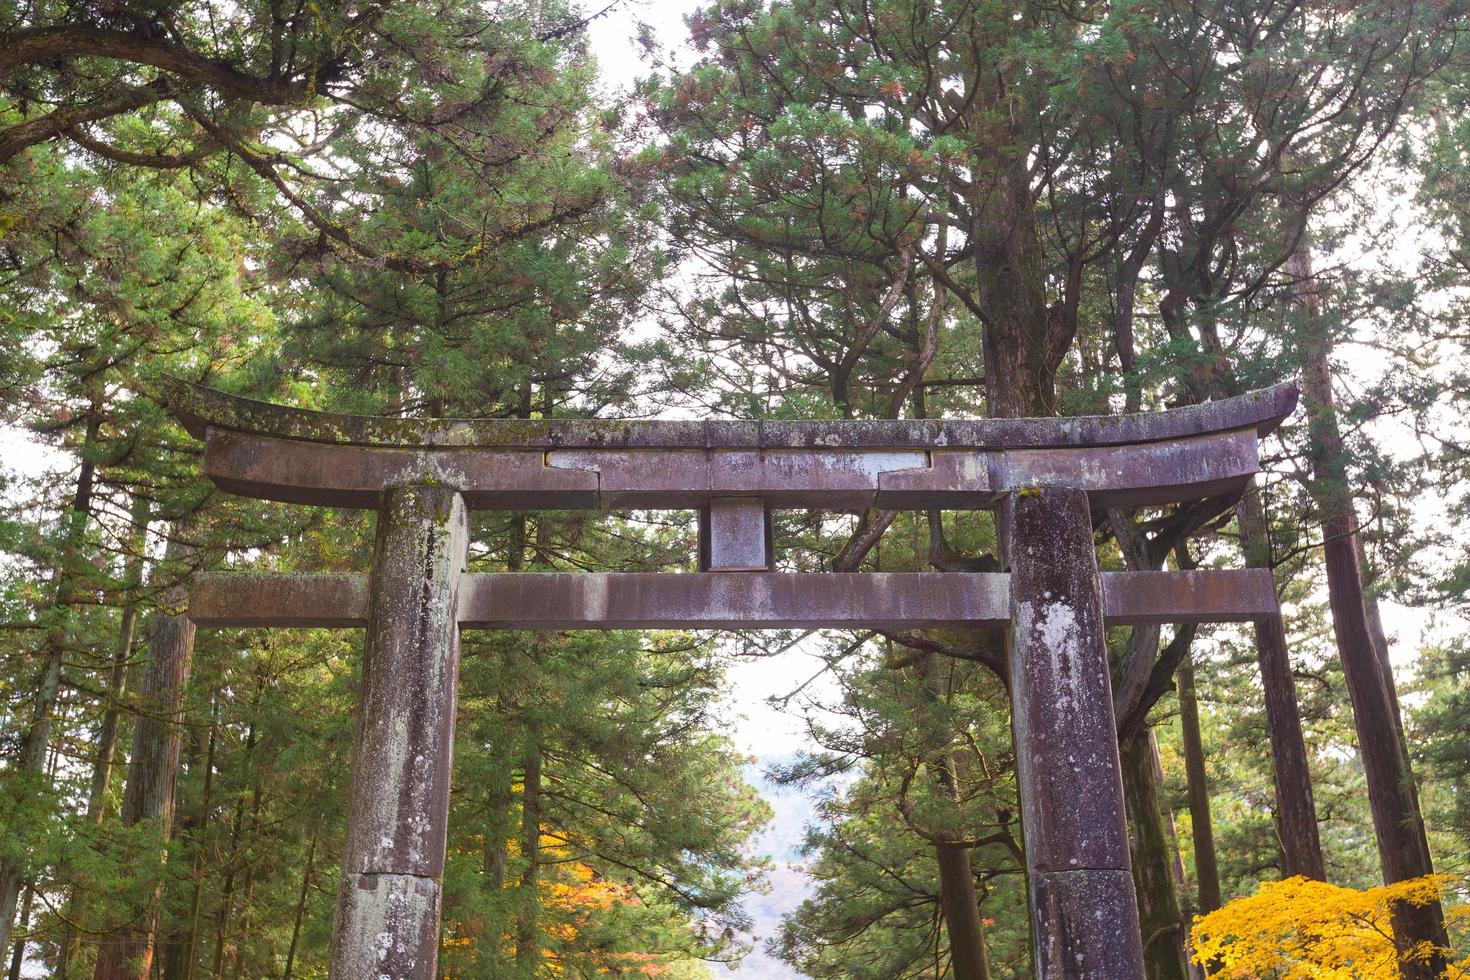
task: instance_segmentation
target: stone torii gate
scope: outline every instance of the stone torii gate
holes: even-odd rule
[[[1249,621],[1279,614],[1270,572],[1264,569],[1098,573],[1091,516],[1094,510],[1239,495],[1258,471],[1257,439],[1277,427],[1296,405],[1294,382],[1212,403],[1158,413],[1085,418],[843,422],[408,420],[325,414],[261,403],[178,382],[170,389],[170,409],[204,445],[204,472],[225,492],[292,503],[378,510],[373,570],[346,574],[215,573],[198,576],[188,611],[197,626],[366,627],[363,676],[329,976],[339,979],[435,977],[461,629],[1007,628],[1013,719],[1036,967],[1040,978],[1143,978],[1143,967],[1104,635],[1105,624]],[[696,509],[700,511],[700,573],[466,573],[467,510]],[[998,510],[1005,570],[998,573],[784,573],[771,571],[770,508],[858,511],[868,508]]]

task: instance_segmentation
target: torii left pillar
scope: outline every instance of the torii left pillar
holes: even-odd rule
[[[1006,510],[1012,611],[1009,650],[1013,732],[1029,884],[1034,959],[1038,980],[1129,980],[1145,976],[1105,642],[1103,604],[1087,492],[1071,488],[1026,489],[1013,495]]]
[[[397,980],[429,980],[436,975],[459,657],[458,598],[468,539],[466,504],[456,488],[411,485],[387,488],[379,510],[347,822],[347,836],[328,975],[335,980],[387,977]]]

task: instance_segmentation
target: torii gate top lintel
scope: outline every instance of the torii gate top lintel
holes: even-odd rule
[[[839,449],[1019,449],[1106,446],[1184,438],[1246,428],[1268,436],[1292,413],[1299,397],[1299,382],[1292,380],[1232,397],[1163,411],[1116,415],[1007,419],[687,421],[673,420],[395,418],[323,412],[259,401],[174,378],[165,382],[169,409],[191,434],[202,440],[208,426],[295,441],[388,448]]]
[[[366,626],[347,835],[333,934],[330,979],[435,977],[461,630],[477,628],[1004,628],[1036,974],[1045,980],[1142,980],[1144,972],[1104,630],[1106,624],[1253,620],[1279,615],[1270,569],[1098,573],[1091,514],[1102,507],[1197,500],[1240,493],[1258,470],[1258,439],[1281,423],[1297,403],[1294,382],[1203,405],[1150,414],[1068,419],[799,422],[401,420],[318,413],[265,404],[178,382],[169,391],[170,409],[205,444],[204,471],[226,492],[289,502],[379,509],[373,567],[369,573],[201,575],[191,591],[189,615],[199,626]],[[988,573],[785,573],[772,571],[768,510],[785,506],[825,510],[998,508],[1006,571]],[[466,574],[470,509],[548,510],[595,507],[700,510],[700,572]]]
[[[456,487],[470,509],[698,509],[719,498],[760,497],[767,506],[842,510],[994,507],[1013,490],[1034,486],[1066,486],[1086,490],[1097,506],[1126,506],[1190,500],[1240,491],[1258,469],[1257,441],[1291,413],[1298,397],[1295,381],[1217,401],[1155,413],[1065,418],[920,420],[776,421],[401,419],[325,413],[263,403],[176,381],[167,393],[172,411],[206,446],[205,472],[224,490],[258,498],[343,507],[378,507],[386,487],[418,482]]]

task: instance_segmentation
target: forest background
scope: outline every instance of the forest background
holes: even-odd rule
[[[364,569],[372,519],[226,498],[198,479],[198,447],[167,418],[160,381],[171,375],[303,407],[411,416],[853,418],[1083,414],[1165,409],[1301,377],[1304,409],[1269,447],[1260,491],[1239,504],[1096,515],[1104,567],[1270,565],[1284,603],[1284,628],[1121,629],[1111,637],[1115,696],[1150,977],[1185,977],[1189,917],[1294,874],[1355,890],[1446,872],[1430,902],[1378,908],[1374,950],[1407,976],[1434,975],[1455,959],[1470,837],[1466,499],[1467,63],[1457,3],[1034,3],[807,0],[578,9],[556,0],[468,3],[108,3],[0,3],[0,395],[6,432],[0,519],[0,940],[11,975],[322,976],[335,888],[359,638],[346,633],[191,630],[179,615],[180,585],[195,568]],[[751,976],[1028,977],[1024,880],[999,637],[927,631],[892,635],[484,634],[466,638],[441,960],[444,976],[718,976],[744,953]],[[693,515],[478,515],[471,558],[475,569],[670,569],[693,564]],[[779,513],[778,560],[792,570],[994,568],[994,527],[983,515]],[[749,911],[801,897],[782,924],[763,919],[754,953]],[[1341,949],[1355,942],[1317,924],[1304,931]]]

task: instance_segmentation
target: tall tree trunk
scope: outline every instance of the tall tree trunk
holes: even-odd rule
[[[197,838],[191,873],[192,889],[187,933],[181,941],[171,944],[165,957],[163,975],[165,980],[192,980],[197,958],[197,948],[202,905],[205,850],[211,807],[220,704],[217,695],[211,699],[210,723],[204,764],[203,783],[198,811],[188,821],[189,829]]]
[[[1390,698],[1397,729],[1401,740],[1405,737],[1401,710],[1392,670],[1390,645],[1382,620],[1381,610],[1376,596],[1367,590],[1370,580],[1364,571],[1364,603],[1370,637],[1377,656],[1385,688]]]
[[[293,919],[293,927],[283,973],[283,980],[292,980],[295,957],[313,872],[314,858],[318,841],[319,825],[313,830],[304,872]]]
[[[1120,745],[1126,807],[1130,829],[1130,847],[1143,943],[1146,975],[1150,980],[1190,980],[1185,955],[1185,929],[1170,861],[1169,847],[1158,797],[1153,754],[1148,728],[1142,727]]]
[[[48,625],[41,645],[42,672],[35,692],[31,720],[22,738],[14,775],[9,781],[17,798],[14,803],[21,806],[48,783],[43,772],[51,733],[52,722],[60,692],[66,646],[71,633],[70,616],[81,549],[91,508],[95,475],[95,459],[101,420],[100,394],[95,396],[86,424],[77,479],[70,507],[64,515],[58,564],[53,573]],[[0,950],[10,948],[10,930],[14,921],[25,872],[23,865],[4,860],[0,865]]]
[[[155,825],[160,843],[169,841],[183,730],[183,698],[191,667],[195,627],[186,615],[170,615],[162,609],[154,614],[148,641],[149,662],[142,679],[139,695],[140,713],[136,723],[121,816],[124,827],[148,823]],[[98,980],[147,980],[151,971],[162,892],[160,881],[146,907],[138,910],[131,922],[100,950],[94,976]],[[187,600],[187,588],[178,585],[168,593],[164,608],[182,608]],[[185,558],[188,548],[178,536],[180,529],[175,525],[168,550],[170,559]]]
[[[256,863],[252,862],[245,868],[244,885],[239,923],[239,933],[242,939],[252,937],[251,913],[253,909],[253,891],[256,880]],[[259,836],[261,828],[261,811],[263,796],[259,772],[257,772],[252,789],[252,798],[249,831],[250,836]],[[230,974],[238,979],[242,968],[243,959],[242,955],[244,943],[240,942],[232,947],[230,955]],[[246,854],[251,853],[247,842],[245,848]]]
[[[1184,759],[1185,761],[1199,913],[1206,914],[1219,908],[1221,904],[1221,892],[1213,832],[1205,758],[1198,712],[1198,701],[1191,655],[1186,655],[1176,674]]]
[[[488,785],[486,793],[486,808],[483,871],[489,878],[488,886],[492,893],[498,895],[504,889],[507,878],[508,851],[507,844],[513,833],[513,809],[515,800],[513,789],[514,766],[512,760],[512,749],[508,739],[501,738],[503,743],[493,751]]]
[[[1204,970],[1192,957],[1190,945],[1190,934],[1192,914],[1187,897],[1189,879],[1183,861],[1174,809],[1166,803],[1161,803],[1161,813],[1176,895],[1176,903],[1180,910],[1181,929],[1184,945],[1182,951],[1188,973],[1192,980],[1204,980]],[[1158,746],[1157,729],[1149,729],[1150,751],[1156,786],[1161,788],[1165,786],[1165,778]]]
[[[1319,837],[1307,755],[1284,627],[1280,615],[1255,621],[1255,642],[1272,753],[1277,829],[1281,845],[1283,874],[1325,880],[1325,867]],[[1198,242],[1185,242],[1183,249],[1160,248],[1161,266],[1167,289],[1158,309],[1168,334],[1177,342],[1196,344],[1187,312],[1192,302],[1197,301],[1207,310],[1211,297],[1199,291],[1199,279],[1190,269],[1201,253]],[[1271,554],[1265,510],[1257,490],[1252,486],[1236,506],[1241,546],[1247,568],[1271,568]],[[1181,377],[1181,384],[1193,402],[1242,394],[1227,357],[1217,342],[1207,345],[1215,364],[1208,370],[1192,371]],[[1171,190],[1177,215],[1176,228],[1187,238],[1192,235],[1190,212],[1195,203],[1195,190],[1181,172],[1176,174]],[[1205,331],[1210,338],[1219,336],[1213,328]],[[1202,309],[1200,318],[1209,319]]]
[[[481,941],[493,944],[491,955],[498,963],[508,942],[512,940],[515,928],[505,913],[508,907],[505,901],[509,862],[509,844],[515,834],[514,810],[516,799],[514,791],[515,762],[518,757],[518,743],[507,728],[492,729],[490,769],[486,791],[486,814],[484,824],[484,849],[482,871],[488,877],[487,888],[494,897],[492,907],[501,913],[494,922],[488,922]],[[526,513],[513,513],[508,518],[506,565],[507,572],[518,572],[523,569],[528,541],[528,523]],[[530,394],[527,390],[521,404],[523,418],[531,415]]]
[[[1036,226],[1035,209],[1023,160],[1005,165],[989,184],[976,177],[972,190],[972,238],[976,275],[975,301],[989,313],[983,326],[983,345],[988,415],[992,417],[1046,416],[1054,413],[1054,353],[1049,331],[1051,324],[1046,301],[1044,265]]]
[[[522,796],[521,855],[524,865],[520,878],[520,896],[515,939],[516,952],[515,957],[518,975],[524,978],[534,977],[539,969],[541,956],[539,933],[539,885],[541,817],[542,758],[539,740],[533,732],[528,739],[524,767],[524,782]]]
[[[150,507],[147,498],[135,493],[131,509],[131,529],[121,586],[124,599],[106,690],[106,705],[99,731],[86,812],[86,821],[99,826],[106,817],[108,796],[114,771],[119,724],[136,633],[136,627],[141,599],[140,591]],[[68,900],[68,913],[59,945],[58,977],[66,980],[79,949],[80,939],[73,924],[80,912],[74,892]]]
[[[1304,322],[1303,402],[1307,411],[1313,494],[1321,514],[1329,598],[1335,637],[1353,710],[1383,875],[1387,884],[1432,874],[1433,867],[1408,757],[1398,733],[1394,702],[1368,623],[1356,535],[1356,518],[1347,471],[1346,453],[1335,410],[1330,363],[1332,344],[1316,290],[1310,249],[1305,236],[1286,267],[1296,283],[1296,301]],[[1396,941],[1403,950],[1423,942],[1447,949],[1448,941],[1439,902],[1421,906],[1397,905],[1392,916]],[[1446,969],[1443,955],[1425,961],[1400,964],[1405,978],[1438,978]]]
[[[9,965],[8,980],[20,980],[21,972],[25,960],[26,938],[35,892],[34,882],[27,884],[24,891],[24,898],[21,904],[19,922],[20,937],[16,939]]]
[[[245,818],[245,798],[243,793],[237,795],[231,824],[229,852],[226,861],[226,871],[219,908],[216,917],[217,926],[211,976],[217,978],[221,976],[224,962],[224,949],[228,933],[229,919],[232,911],[236,876],[236,865]],[[258,689],[251,707],[251,720],[248,728],[243,757],[243,770],[248,773],[251,765],[256,739],[255,713],[259,708],[261,694]]]
[[[971,859],[968,845],[953,843],[938,843],[936,847],[940,890],[940,904],[949,937],[951,965],[953,980],[988,980],[990,975],[983,926],[979,913]]]
[[[1283,877],[1298,875],[1316,880],[1326,880],[1308,761],[1294,679],[1292,674],[1283,620],[1279,615],[1257,620],[1253,627],[1273,764],[1277,829],[1281,845]],[[1248,568],[1271,568],[1266,516],[1258,491],[1252,488],[1236,505],[1241,544]]]
[[[968,843],[961,839],[937,839],[934,843],[939,874],[940,906],[949,940],[951,966],[956,980],[988,980],[989,974],[983,923],[980,913]],[[961,796],[953,752],[946,737],[931,744],[929,770],[944,796],[957,806]],[[933,709],[941,707],[945,697],[944,672],[934,670],[936,657],[926,655],[917,662],[914,672],[915,682],[923,685],[927,705]],[[923,719],[915,719],[915,725],[924,725]]]
[[[1176,820],[1173,807],[1161,799],[1160,810],[1175,888],[1181,910],[1181,921],[1187,921],[1184,911],[1187,906],[1183,895],[1189,881],[1184,868],[1178,841]],[[1158,746],[1157,730],[1149,729],[1150,754],[1154,773],[1155,785],[1161,789],[1165,786],[1165,778]]]
[[[1359,543],[1360,567],[1365,589],[1364,604],[1370,635],[1379,665],[1385,689],[1389,697],[1396,725],[1396,730],[1406,758],[1412,759],[1405,733],[1401,709],[1392,668],[1390,643],[1382,620],[1380,607],[1376,597],[1368,588],[1372,580]],[[1416,780],[1410,782],[1416,811],[1423,813]]]
[[[87,806],[87,819],[94,824],[100,824],[105,816],[107,795],[113,774],[119,720],[134,643],[140,602],[139,589],[141,583],[150,507],[148,499],[137,493],[132,500],[131,516],[132,532],[129,539],[122,586],[124,602],[109,675],[107,690],[107,703],[99,731],[97,748]]]

